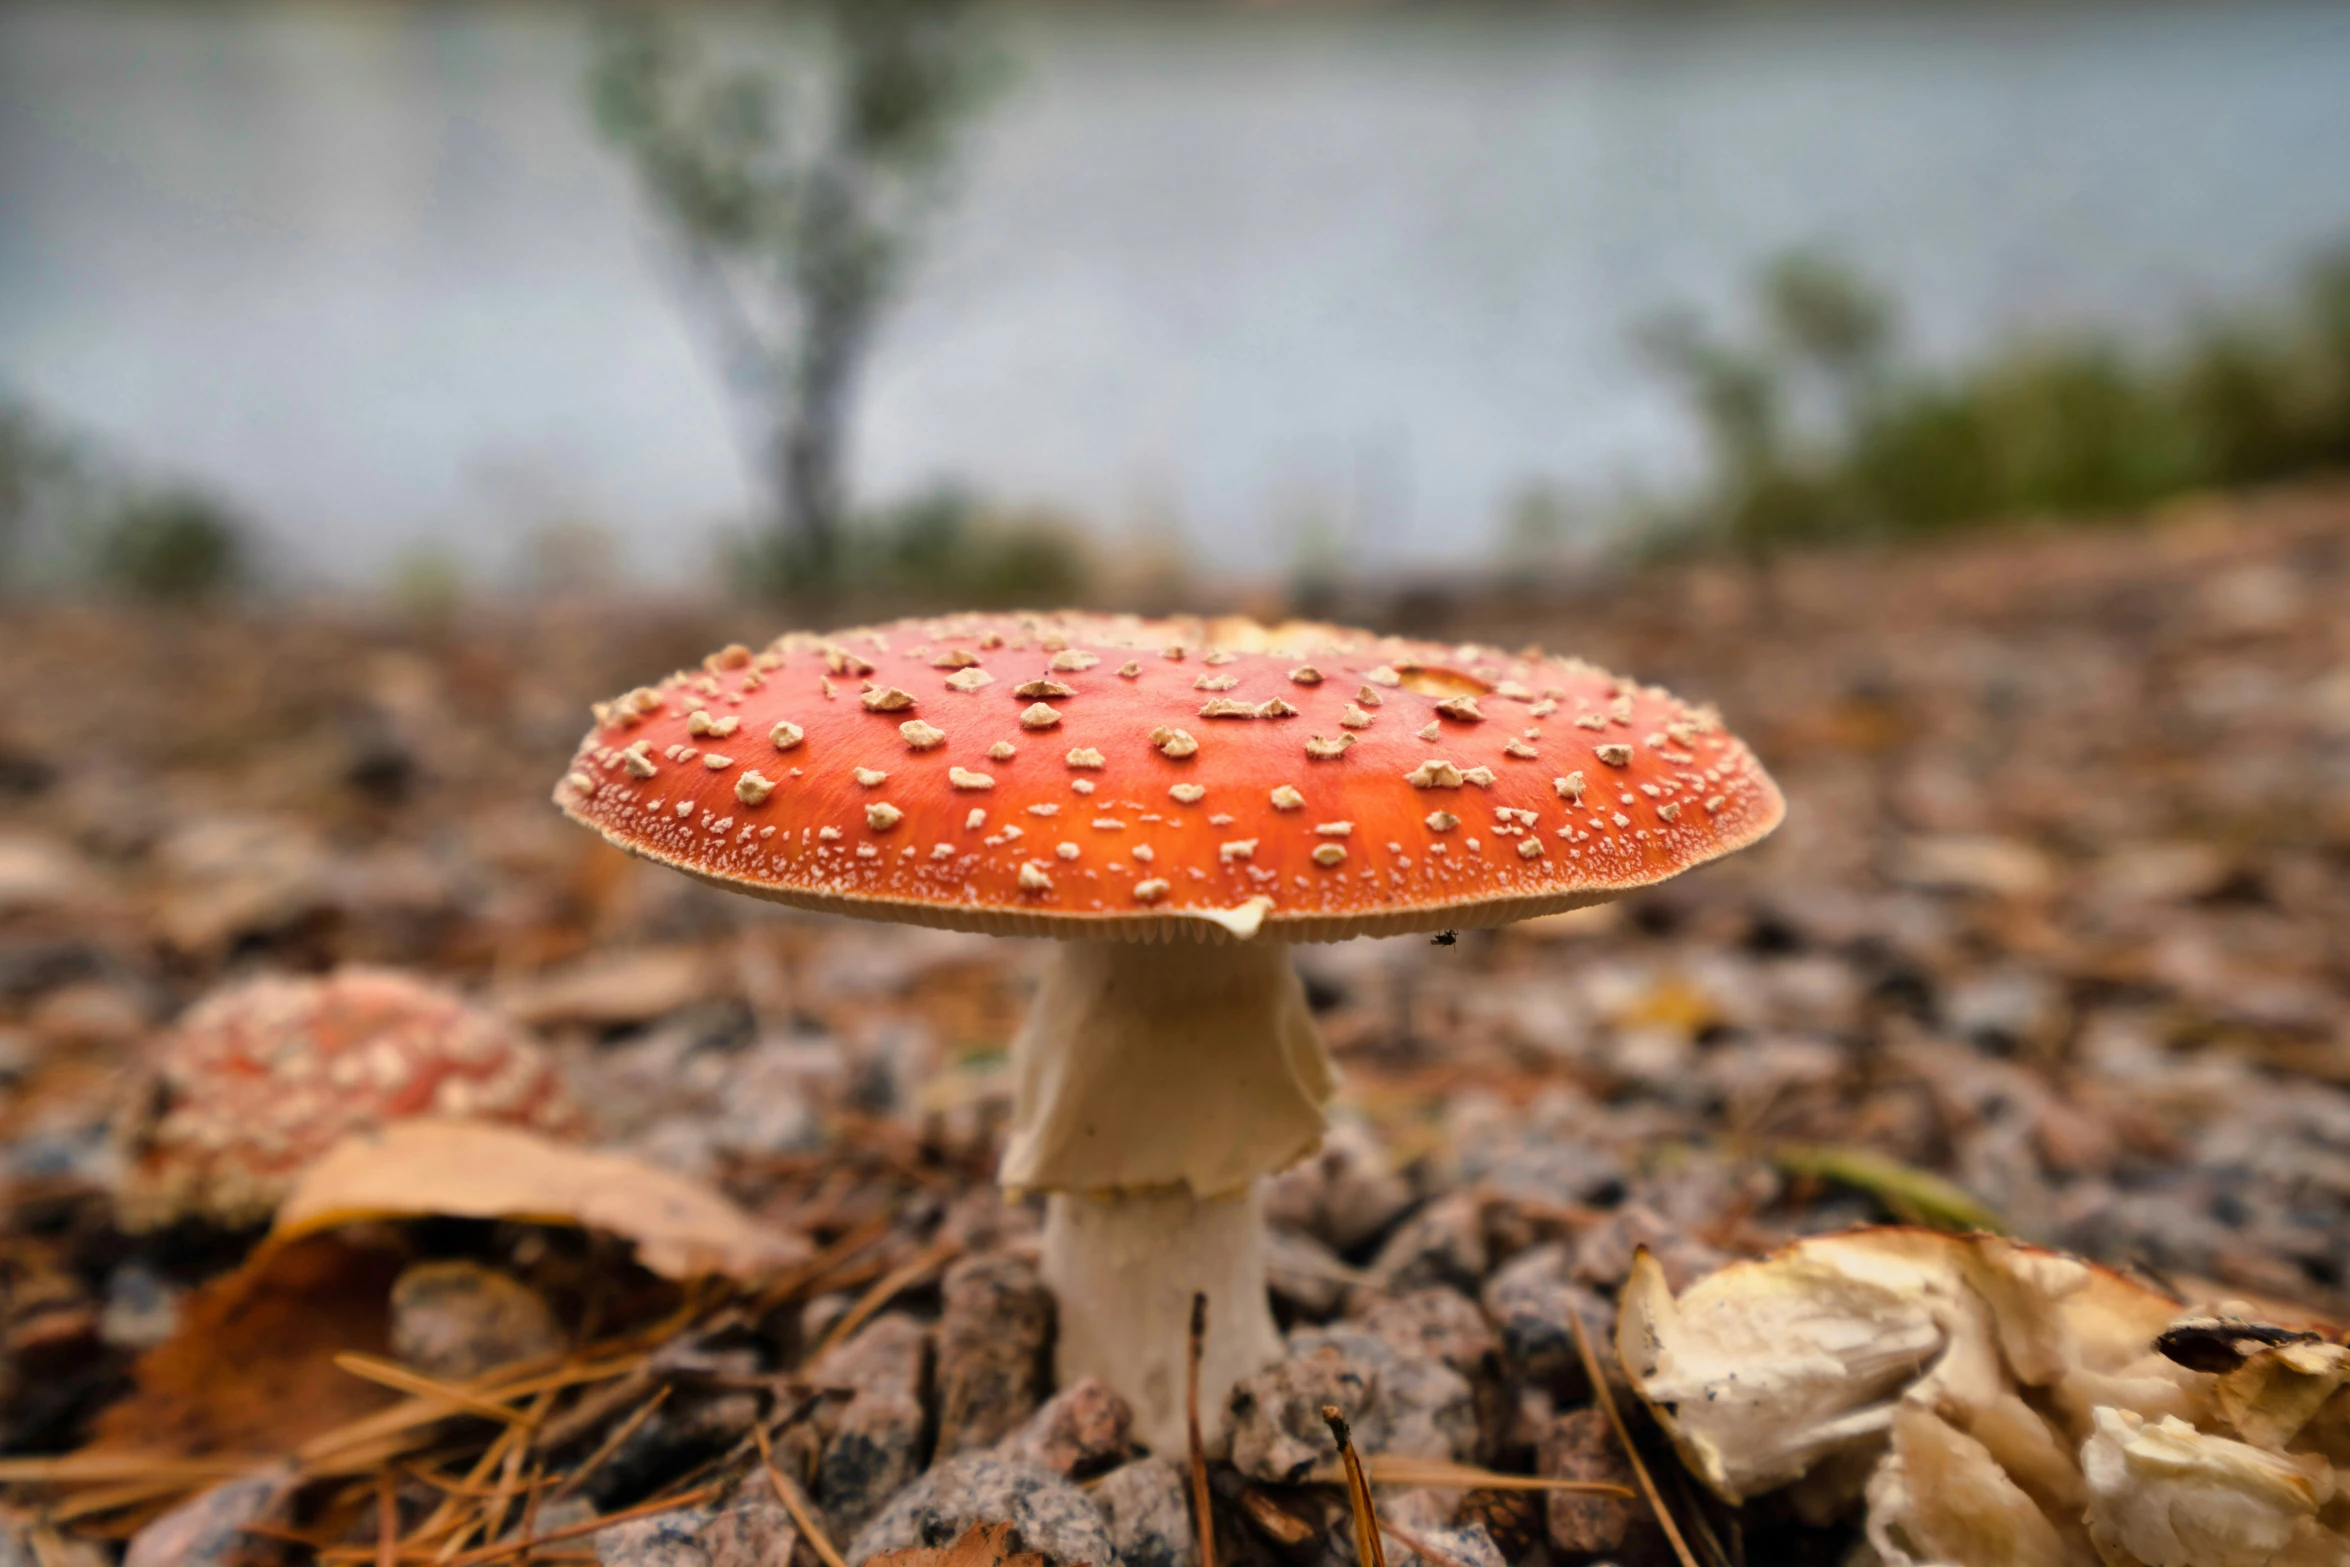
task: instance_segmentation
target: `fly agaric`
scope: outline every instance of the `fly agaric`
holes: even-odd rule
[[[1014,1048],[1015,1109],[1000,1179],[1010,1190],[1048,1193],[1044,1269],[1059,1298],[1059,1380],[1099,1375],[1134,1405],[1137,1434],[1162,1451],[1181,1446],[1187,1311],[1195,1290],[1211,1301],[1203,1380],[1211,1395],[1279,1357],[1260,1248],[1258,1181],[1316,1149],[1336,1078],[1288,956],[1288,944],[1497,924],[1612,899],[1760,839],[1784,811],[1775,785],[1711,712],[1573,660],[1391,639],[1334,627],[1070,615],[945,617],[739,646],[603,705],[555,795],[562,810],[624,849],[726,887],[806,909],[988,933],[1065,938]]]
[[[579,1130],[582,1120],[546,1055],[517,1029],[447,993],[392,971],[353,967],[322,979],[270,977],[224,990],[193,1007],[161,1043],[150,1078],[117,1129],[126,1169],[118,1204],[126,1228],[153,1228],[190,1216],[233,1227],[267,1219],[300,1171],[348,1134],[419,1115],[484,1120],[558,1134]]]

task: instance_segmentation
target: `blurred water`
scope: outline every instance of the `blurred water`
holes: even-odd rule
[[[2173,327],[2197,306],[2283,285],[2315,246],[2350,233],[2350,7],[2249,1],[2223,5],[1696,9],[1684,12],[1032,10],[998,19],[1013,75],[869,378],[857,463],[869,494],[954,475],[999,495],[1076,507],[1110,531],[1179,527],[1195,552],[1245,567],[1277,566],[1312,517],[1363,563],[1436,563],[1481,547],[1509,490],[1532,478],[1601,486],[1627,471],[1669,476],[1690,448],[1678,411],[1626,342],[1635,323],[1673,302],[1731,303],[1762,258],[1794,243],[1828,244],[1894,286],[1922,343],[1947,355],[2015,330],[2077,321]],[[623,174],[591,139],[580,106],[584,12],[569,5],[54,2],[0,6],[0,379],[158,465],[211,478],[254,507],[322,573],[361,574],[425,539],[496,566],[529,523],[584,517],[620,530],[648,573],[700,570],[712,528],[749,495],[724,408]]]

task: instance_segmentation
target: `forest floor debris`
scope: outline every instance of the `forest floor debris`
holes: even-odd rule
[[[989,1179],[1008,1100],[1005,1058],[1038,958],[1020,943],[816,920],[720,895],[607,850],[544,804],[591,699],[760,624],[744,611],[548,603],[410,627],[351,610],[187,619],[61,604],[14,615],[12,699],[0,728],[0,1559],[323,1562],[832,1562],[863,1547],[913,1562],[1197,1561],[1185,1456],[1137,1451],[1107,1389],[1052,1387],[1032,1216]],[[2198,505],[2143,531],[1986,537],[1905,552],[1660,567],[1565,601],[1468,605],[1457,633],[1546,643],[1719,702],[1786,788],[1789,822],[1758,851],[1617,905],[1491,933],[1302,949],[1309,999],[1347,1074],[1336,1135],[1268,1192],[1275,1298],[1292,1357],[1242,1387],[1250,1406],[1207,1488],[1219,1562],[1292,1567],[1355,1559],[1354,1519],[1322,1405],[1351,1425],[1396,1562],[1828,1562],[1965,1548],[1919,1477],[1992,1485],[1967,1419],[1885,1421],[1860,1447],[1901,1458],[1890,1480],[1831,1451],[1759,1495],[1697,1479],[1606,1353],[1635,1266],[1645,1322],[1731,1263],[1864,1221],[1981,1227],[2097,1260],[2136,1289],[2268,1327],[2350,1317],[2350,493]],[[125,1224],[172,1024],[240,983],[359,966],[394,969],[501,1019],[578,1107],[516,1165],[426,1191],[388,1154],[269,1235],[198,1214]],[[2197,1373],[2234,1389],[2073,1432],[2084,1523],[2046,1536],[2011,1508],[2018,1550],[2167,1552],[2148,1476],[2257,1452],[2335,1361],[2288,1344]],[[2249,1458],[2233,1468],[2289,1538],[2331,1515],[2315,1479]],[[651,1167],[674,1201],[630,1207],[578,1171]]]

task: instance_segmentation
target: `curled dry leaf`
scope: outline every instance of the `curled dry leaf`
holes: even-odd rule
[[[405,1259],[397,1248],[359,1236],[315,1235],[259,1251],[235,1271],[201,1285],[187,1297],[175,1335],[141,1357],[133,1369],[133,1393],[105,1410],[96,1423],[94,1449],[195,1456],[274,1453],[387,1405],[395,1395],[349,1375],[335,1364],[339,1353],[386,1354],[390,1350],[387,1294]]]
[[[2333,1448],[2337,1401],[2350,1400],[2350,1352],[2320,1336],[2250,1323],[2185,1319],[2170,1299],[2077,1259],[1991,1237],[1887,1228],[1805,1240],[1769,1257],[1726,1267],[1674,1297],[1655,1258],[1640,1253],[1622,1295],[1617,1348],[1625,1370],[1693,1471],[1732,1503],[1786,1485],[1804,1507],[1841,1512],[1864,1473],[1869,1543],[1886,1567],[2293,1567],[2350,1563],[2350,1541]]]
[[[312,1165],[282,1205],[271,1238],[275,1243],[348,1222],[433,1216],[506,1219],[574,1225],[607,1232],[631,1241],[643,1266],[672,1279],[721,1274],[744,1280],[769,1276],[807,1258],[803,1238],[762,1225],[722,1196],[690,1180],[623,1154],[577,1149],[509,1128],[462,1122],[412,1121],[349,1139]]]

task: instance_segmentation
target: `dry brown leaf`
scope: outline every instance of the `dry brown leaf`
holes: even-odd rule
[[[1042,1554],[1018,1549],[1019,1539],[1013,1526],[1007,1523],[986,1523],[975,1525],[950,1546],[942,1548],[911,1548],[873,1558],[867,1567],[946,1567],[1047,1567],[1048,1559]]]
[[[503,992],[496,998],[498,1010],[527,1026],[544,1028],[571,1025],[594,1027],[641,1023],[706,997],[713,963],[707,953],[685,946],[594,956],[565,970]]]
[[[406,1257],[390,1246],[368,1246],[338,1235],[316,1235],[259,1251],[236,1271],[205,1284],[187,1298],[176,1335],[141,1358],[134,1370],[135,1391],[99,1416],[94,1448],[192,1457],[220,1453],[273,1453],[385,1407],[398,1395],[345,1373],[334,1362],[341,1352],[389,1353],[388,1292]]]
[[[274,1245],[336,1225],[360,1221],[445,1216],[566,1224],[608,1232],[632,1242],[644,1267],[680,1280],[715,1273],[745,1280],[766,1277],[807,1259],[808,1248],[803,1238],[762,1225],[722,1196],[692,1181],[626,1155],[568,1147],[519,1130],[466,1122],[421,1120],[399,1123],[343,1141],[308,1169],[281,1207],[271,1239]]]

